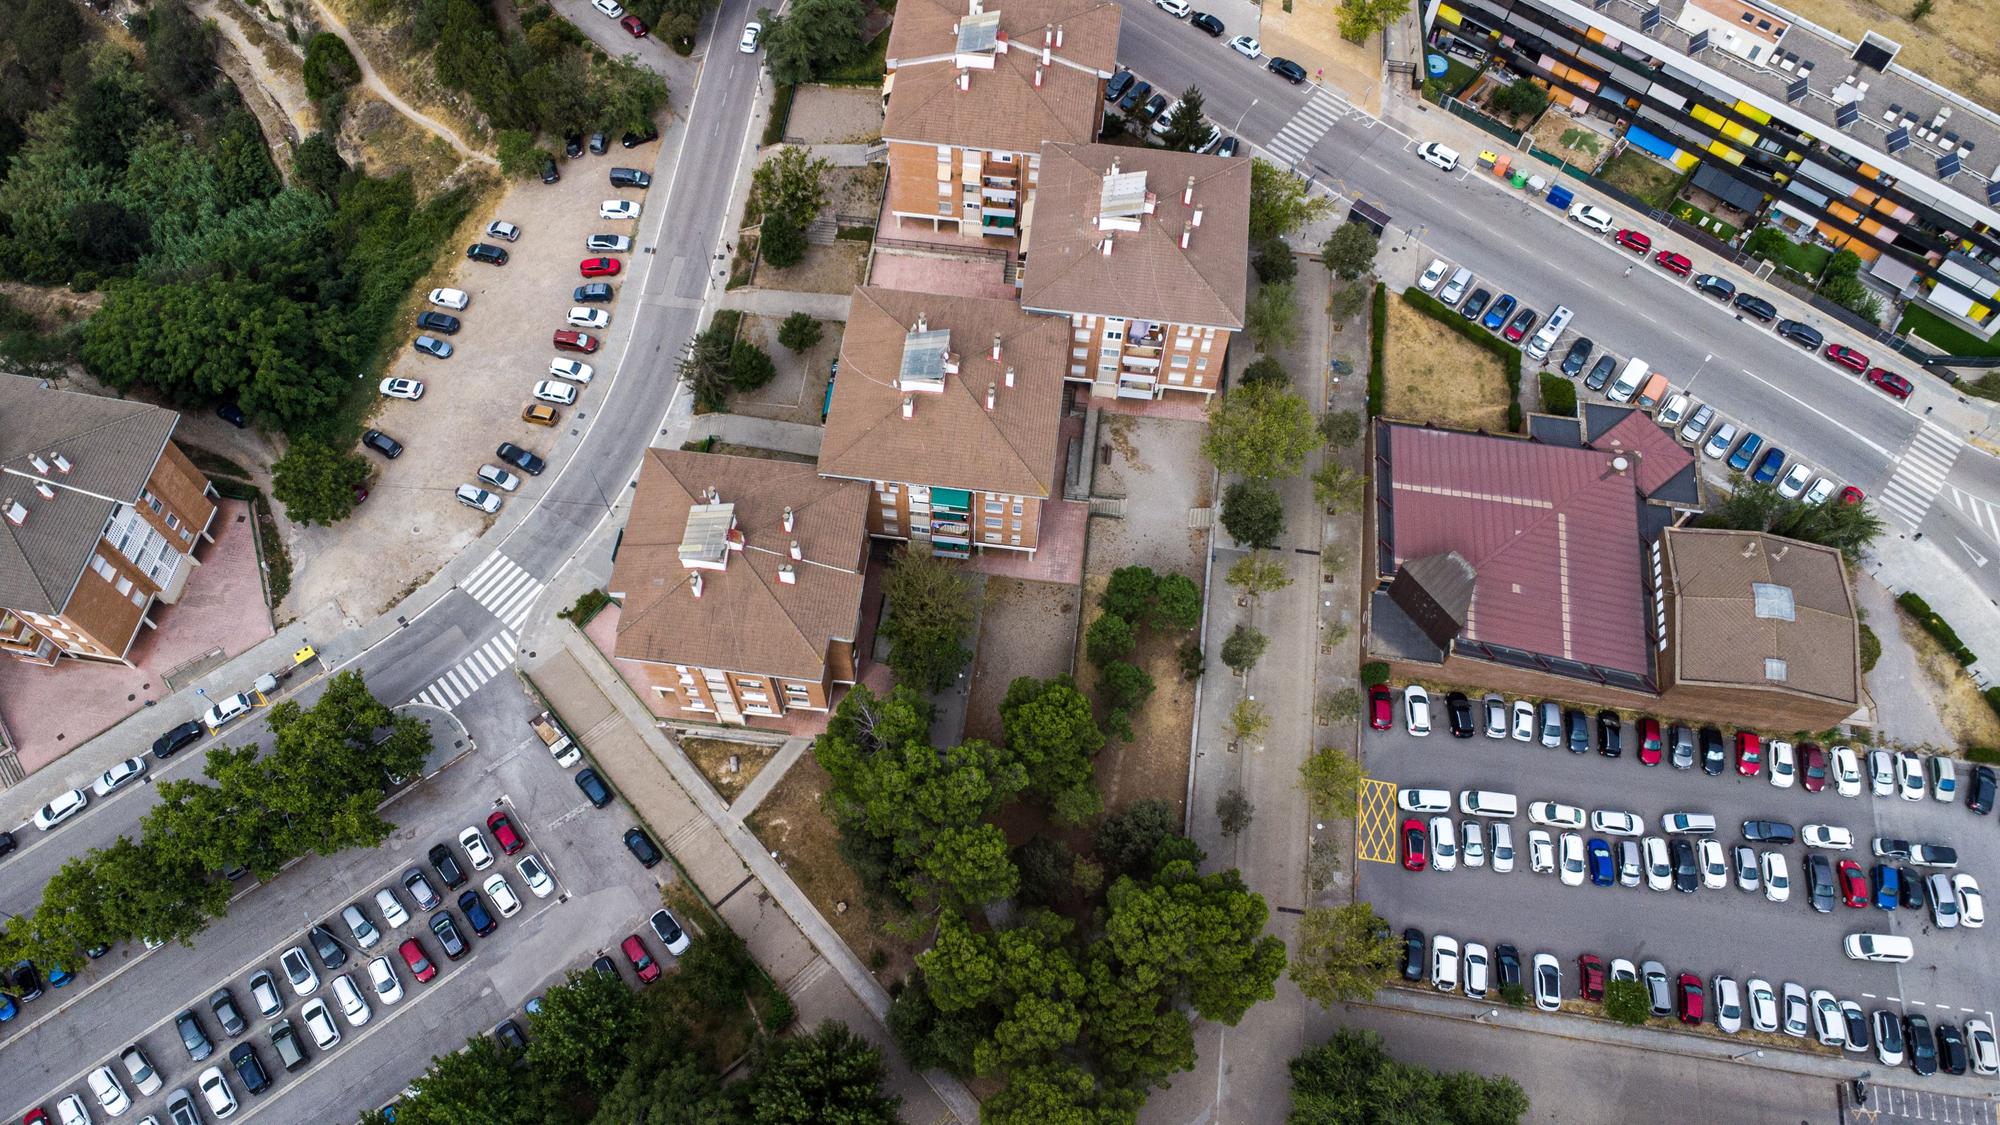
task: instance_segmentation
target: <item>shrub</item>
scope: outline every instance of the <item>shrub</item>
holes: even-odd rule
[[[1292,280],[1297,271],[1296,261],[1291,249],[1282,238],[1273,237],[1261,243],[1256,247],[1253,258],[1253,266],[1260,282],[1267,284]]]
[[[1962,750],[1963,756],[1971,762],[1992,765],[2000,765],[2000,749],[1980,746],[1969,746]]]
[[[1897,604],[1912,615],[1924,629],[1962,665],[1971,665],[1977,661],[1977,655],[1964,644],[1952,628],[1942,617],[1935,613],[1921,597],[1913,592],[1905,592],[1897,597]]]
[[[1115,614],[1105,613],[1092,623],[1086,634],[1086,655],[1091,662],[1102,668],[1129,655],[1136,646],[1136,637],[1130,623]]]
[[[803,260],[808,245],[805,230],[787,217],[775,212],[769,212],[763,217],[759,232],[759,250],[762,260],[775,268],[784,269],[796,265]]]
[[[1879,639],[1869,626],[1863,624],[1858,627],[1858,643],[1861,668],[1864,673],[1872,671],[1881,656],[1881,644]]]
[[[1136,565],[1116,569],[1112,574],[1104,592],[1100,597],[1100,605],[1109,614],[1124,618],[1128,622],[1139,622],[1145,618],[1157,594],[1160,577],[1148,567]]]
[[[1539,379],[1544,413],[1569,417],[1577,417],[1577,396],[1575,386],[1564,377],[1545,371],[1540,374]]]
[[[1148,624],[1155,628],[1165,629],[1190,630],[1196,628],[1200,621],[1202,602],[1200,585],[1183,574],[1168,574],[1159,578],[1155,600]]]
[[[1359,671],[1359,678],[1364,686],[1371,687],[1387,683],[1390,676],[1390,667],[1386,662],[1372,661],[1363,664]]]
[[[1184,679],[1190,682],[1199,679],[1204,668],[1205,658],[1201,645],[1197,639],[1190,637],[1180,646],[1177,653],[1179,665]]]
[[[782,142],[796,91],[795,85],[778,85],[775,90],[768,119],[761,138],[762,144],[766,146],[776,145]],[[684,56],[689,51],[680,51]]]
[[[1239,673],[1247,672],[1261,657],[1267,645],[1267,637],[1259,631],[1245,624],[1239,623],[1221,645],[1221,658],[1226,665]]]
[[[2000,715],[2000,686],[1986,688],[1982,692],[1982,696],[1996,713]]]
[[[1272,356],[1260,356],[1245,367],[1238,385],[1247,386],[1267,382],[1288,390],[1291,384],[1291,377],[1280,362]]]
[[[795,311],[786,317],[779,327],[778,338],[781,345],[796,353],[810,349],[822,339],[823,331],[821,323],[810,314],[803,311]]]
[[[1125,660],[1113,660],[1103,668],[1101,686],[1107,701],[1116,709],[1128,711],[1149,696],[1155,689],[1155,682],[1145,670]]]
[[[558,616],[570,621],[580,628],[588,623],[612,601],[608,593],[601,589],[593,588],[579,595],[574,604],[567,609],[558,612]]]
[[[1650,1004],[1645,985],[1638,981],[1628,980],[1616,980],[1607,983],[1603,1003],[1605,1016],[1630,1026],[1636,1026],[1645,1022],[1650,1012]]]
[[[746,341],[738,340],[731,347],[729,363],[730,382],[738,390],[753,390],[767,384],[775,374],[775,365],[770,356],[760,348]]]
[[[332,32],[321,32],[313,36],[308,42],[303,65],[303,79],[308,96],[316,101],[353,85],[360,77],[359,67],[345,42]]]

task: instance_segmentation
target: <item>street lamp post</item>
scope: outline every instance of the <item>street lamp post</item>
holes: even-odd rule
[[[1232,127],[1232,133],[1240,133],[1241,122],[1247,117],[1247,113],[1257,105],[1260,99],[1254,98],[1250,104],[1239,116],[1236,123]]]
[[[1713,359],[1713,353],[1705,354],[1702,362],[1698,367],[1694,375],[1690,377],[1686,389],[1691,391],[1696,380],[1705,368],[1706,364]]]

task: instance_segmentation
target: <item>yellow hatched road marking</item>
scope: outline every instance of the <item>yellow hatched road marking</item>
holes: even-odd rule
[[[1397,786],[1389,782],[1364,777],[1358,793],[1356,825],[1356,854],[1358,859],[1372,862],[1393,863],[1397,861],[1396,807]]]

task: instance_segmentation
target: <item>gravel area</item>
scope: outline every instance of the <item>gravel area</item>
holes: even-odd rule
[[[999,741],[1001,734],[998,707],[1010,683],[1018,677],[1052,678],[1069,672],[1075,643],[1079,586],[989,576],[986,581],[972,684],[965,727],[965,737]]]
[[[872,143],[880,139],[884,115],[883,100],[879,89],[867,87],[839,87],[813,84],[801,86],[796,92],[786,125],[785,140],[791,143],[823,144]]]

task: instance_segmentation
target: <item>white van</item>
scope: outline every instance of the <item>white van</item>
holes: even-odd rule
[[[1607,395],[1613,402],[1631,402],[1649,373],[1650,368],[1647,361],[1636,357],[1629,360],[1622,372],[1607,390]]]
[[[1661,818],[1661,827],[1663,832],[1670,835],[1694,834],[1711,835],[1716,832],[1717,824],[1715,819],[1712,815],[1700,813],[1679,812],[1664,814]]]
[[[1459,801],[1461,812],[1466,815],[1504,819],[1511,819],[1518,815],[1518,804],[1515,794],[1483,790],[1469,790],[1461,793]]]
[[[1913,959],[1913,943],[1909,938],[1891,934],[1865,932],[1848,935],[1844,940],[1845,953],[1851,959],[1865,961],[1895,963],[1907,962]]]
[[[1455,307],[1464,296],[1473,278],[1472,270],[1461,266],[1451,276],[1439,292],[1439,299],[1447,305]]]
[[[247,693],[238,693],[218,701],[204,714],[203,721],[211,733],[219,732],[222,727],[248,713],[252,708],[252,701]]]
[[[1540,330],[1530,339],[1524,349],[1528,356],[1538,361],[1546,358],[1557,341],[1573,318],[1573,311],[1565,306],[1558,306],[1551,314]]]
[[[1448,790],[1436,789],[1413,789],[1405,788],[1398,791],[1397,802],[1400,809],[1407,812],[1426,813],[1448,813],[1452,807],[1451,794]]]

